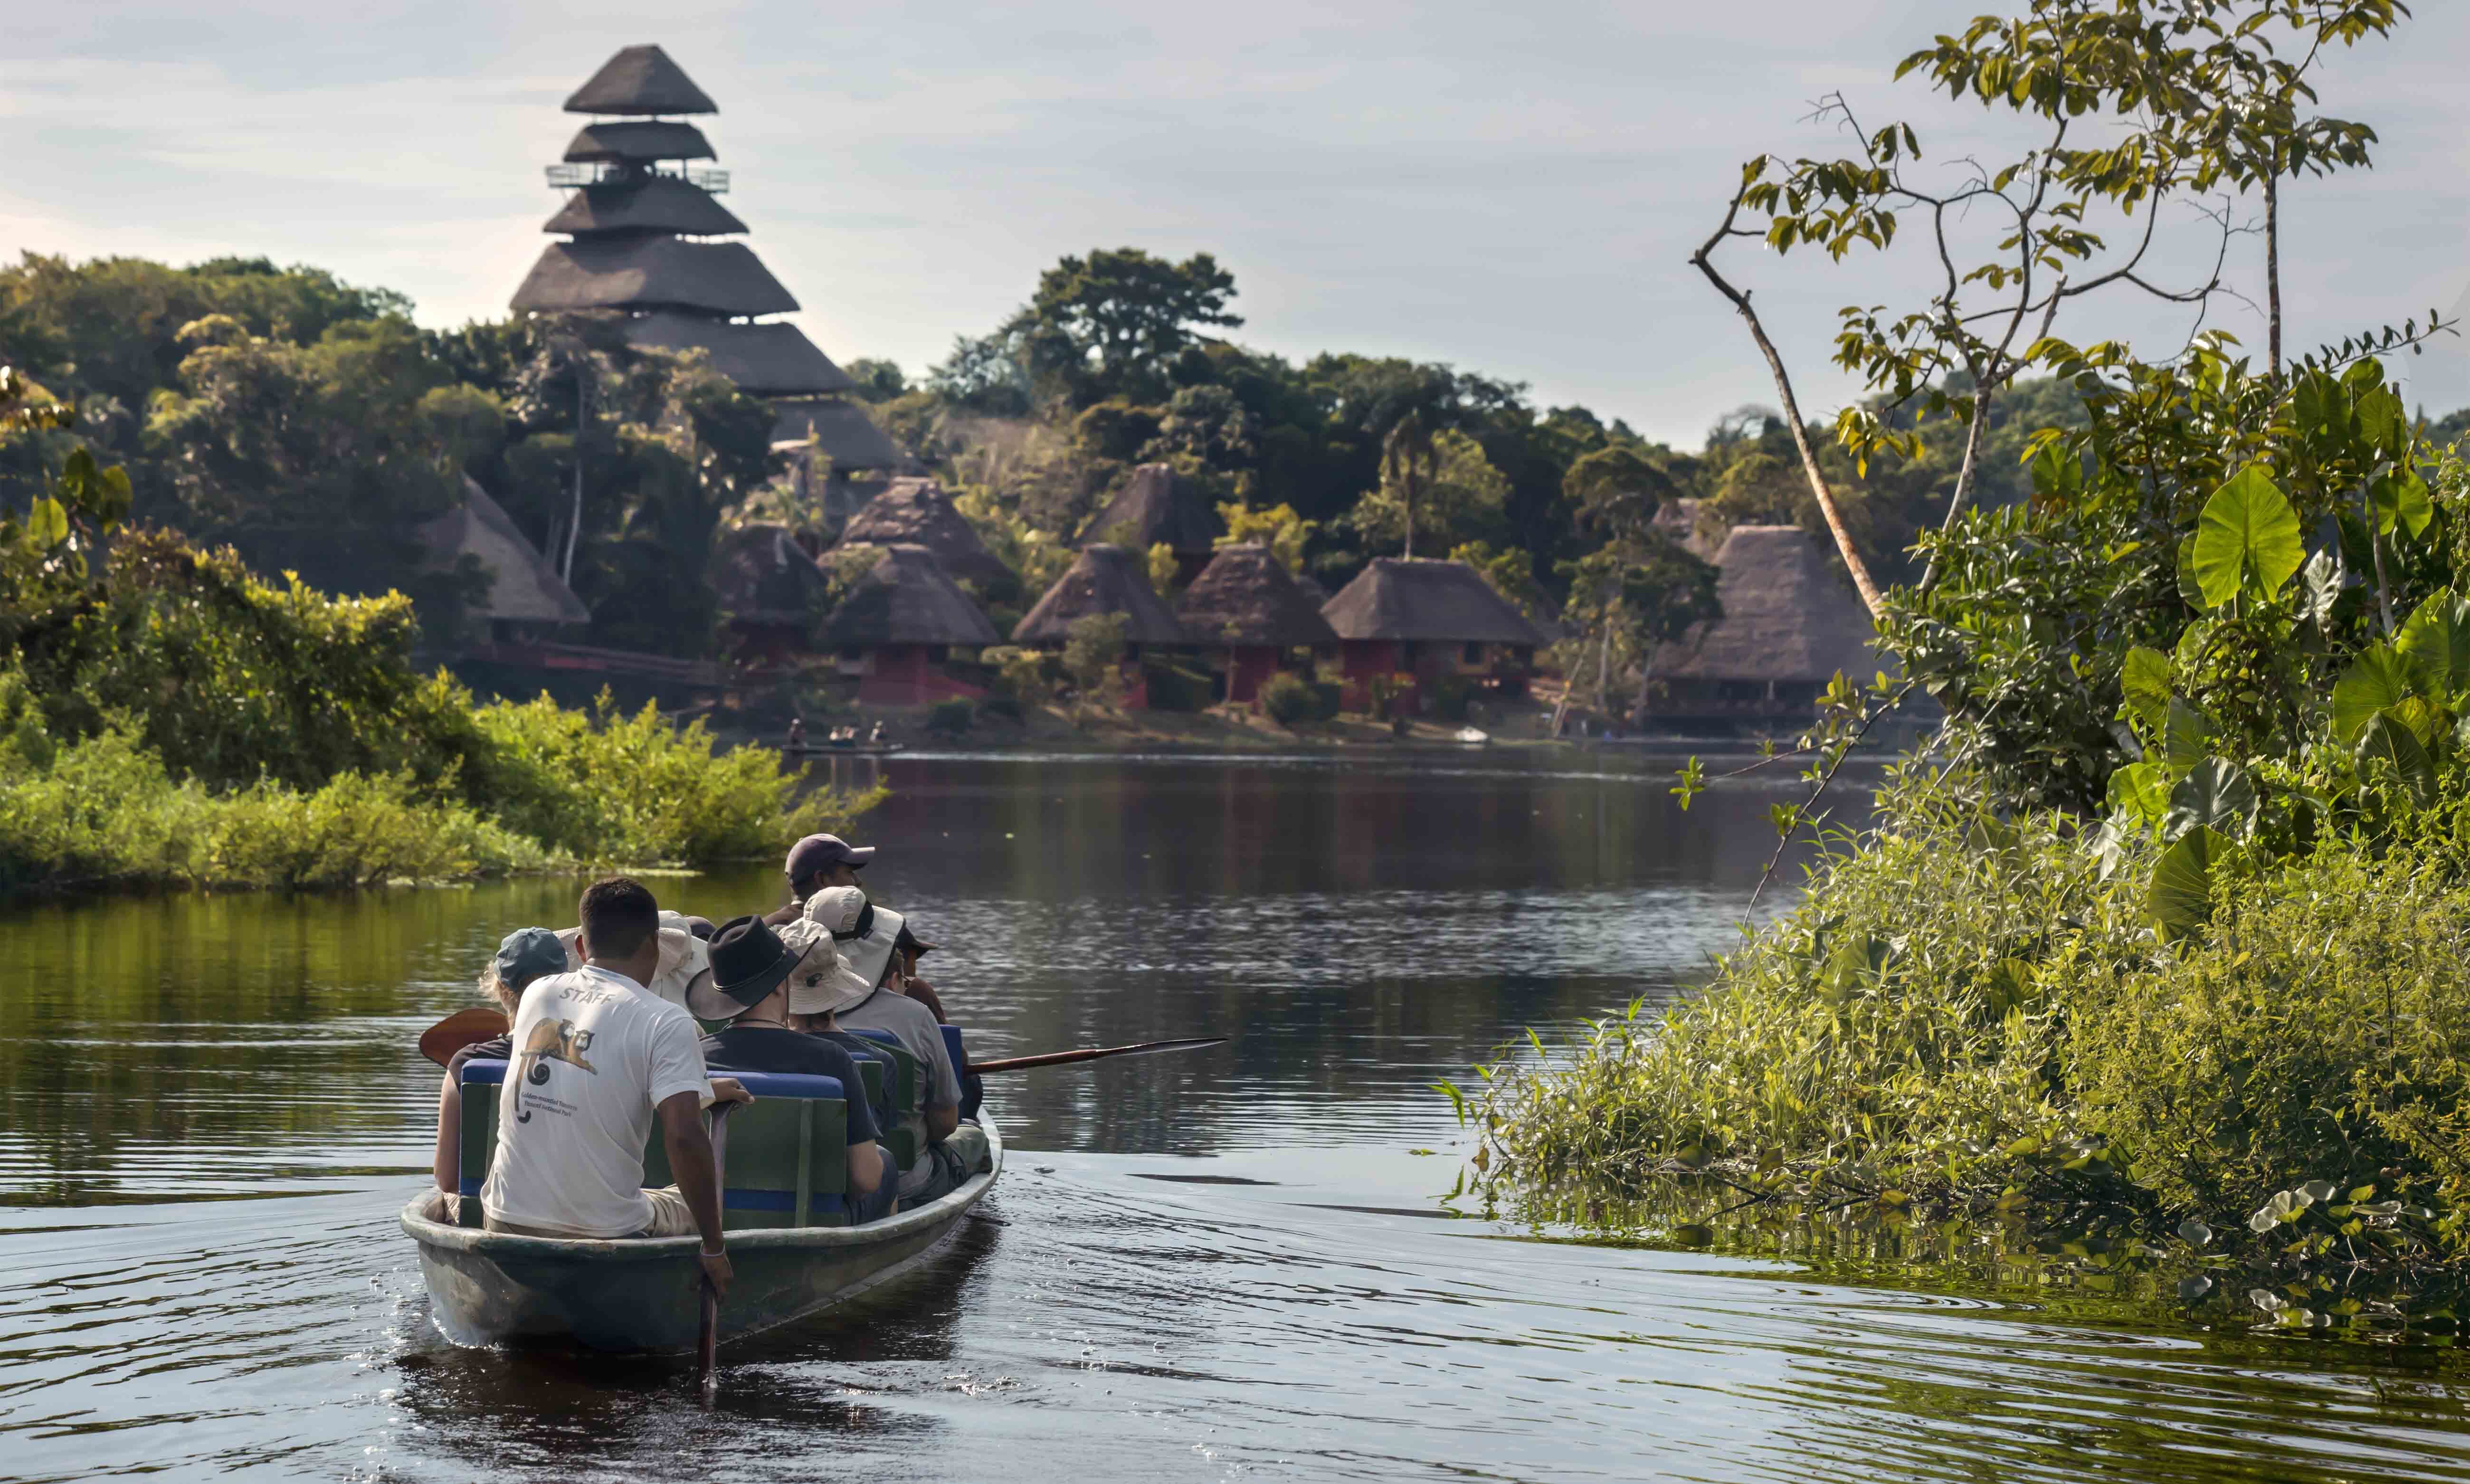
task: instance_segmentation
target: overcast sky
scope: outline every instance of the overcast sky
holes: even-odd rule
[[[1686,264],[1750,153],[1838,149],[1831,132],[1805,121],[1811,99],[1842,89],[1869,119],[1918,118],[1933,157],[2003,142],[1889,76],[1899,57],[1987,6],[1983,0],[1634,0],[1629,5],[1318,3],[856,6],[755,3],[549,5],[514,0],[192,0],[191,4],[82,2],[12,7],[0,81],[0,250],[168,258],[257,253],[408,292],[431,326],[502,314],[557,201],[541,178],[577,125],[558,104],[619,45],[658,41],[722,107],[706,121],[752,244],[804,306],[797,319],[833,358],[891,357],[914,374],[1025,300],[1041,267],[1095,244],[1215,254],[1238,278],[1243,342],[1299,358],[1326,349],[1433,359],[1531,384],[1539,404],[1580,403],[1686,447],[1726,409],[1774,397],[1740,324]],[[2285,262],[2294,343],[2455,304],[2470,287],[2470,6],[2424,0],[2400,39],[2335,59],[2324,80],[2325,107],[2369,120],[2384,135],[2376,172],[2292,191]],[[1743,252],[1736,262],[1801,371],[1813,415],[1848,395],[1822,364],[1836,305],[1913,300],[1908,269]],[[2125,330],[2171,350],[2186,321],[2120,301],[2058,327],[2081,338]],[[2449,348],[2412,388],[2435,411],[2470,401],[2470,354]],[[2256,316],[2230,305],[2220,321],[2260,348]]]

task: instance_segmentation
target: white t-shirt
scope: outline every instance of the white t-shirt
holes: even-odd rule
[[[500,1221],[571,1236],[608,1239],[633,1236],[652,1224],[652,1207],[642,1193],[642,1160],[658,1103],[682,1092],[705,1097],[709,1085],[696,1025],[685,1011],[655,997],[631,979],[594,965],[539,980],[525,989],[511,1032],[514,1053],[500,1098],[500,1120],[492,1164],[479,1194],[484,1214]]]

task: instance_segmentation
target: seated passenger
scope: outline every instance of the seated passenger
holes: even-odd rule
[[[496,1148],[479,1197],[486,1229],[494,1233],[595,1239],[700,1235],[704,1274],[724,1297],[730,1282],[711,1147],[700,1113],[705,1101],[748,1101],[734,1081],[711,1082],[704,1066],[696,1027],[687,1012],[648,992],[662,960],[657,903],[642,885],[619,876],[594,883],[579,901],[581,969],[539,979],[524,994],[511,1032],[515,1055],[502,1084]],[[658,1190],[643,1189],[641,1152],[656,1120],[677,1185]]]
[[[685,1009],[689,989],[709,983],[710,966],[708,940],[712,932],[708,920],[665,910],[659,914],[658,935],[660,953],[658,966],[645,986],[654,997]],[[557,934],[567,950],[569,969],[580,968],[584,962],[579,944],[581,928],[567,928]]]
[[[543,927],[525,927],[507,935],[478,983],[482,993],[497,1004],[512,1026],[524,989],[536,980],[568,969],[567,952],[556,934]],[[462,1049],[451,1057],[441,1089],[433,1173],[437,1189],[451,1201],[458,1196],[461,1126],[459,1079],[463,1063],[474,1058],[505,1059],[511,1055],[510,1032]],[[452,1220],[450,1204],[439,1218]]]
[[[938,1022],[923,1005],[890,989],[886,982],[898,974],[894,953],[902,920],[898,914],[873,906],[857,888],[840,887],[822,891],[809,905],[813,918],[829,929],[850,968],[829,1007],[842,1027],[852,1030],[879,1029],[890,1032],[927,1070],[922,1101],[927,1153],[902,1174],[900,1198],[909,1208],[944,1194],[966,1180],[985,1159],[985,1134],[975,1126],[959,1124],[960,1086]]]
[[[897,1182],[886,1178],[888,1157],[876,1141],[880,1136],[858,1069],[849,1053],[831,1041],[800,1032],[787,1024],[792,976],[815,960],[837,962],[827,939],[802,948],[785,941],[757,916],[733,918],[716,932],[711,943],[712,979],[690,994],[688,1009],[700,1020],[729,1023],[700,1042],[707,1070],[828,1076],[841,1082],[847,1106],[847,1169],[852,1222],[868,1222],[890,1213]]]

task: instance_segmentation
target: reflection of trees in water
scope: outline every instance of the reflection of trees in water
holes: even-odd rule
[[[992,1093],[1033,1147],[1195,1151],[1258,1139],[1265,1119],[1299,1117],[1326,1129],[1422,1092],[1526,1024],[1592,1013],[1691,972],[1773,846],[1765,792],[1715,791],[1684,815],[1666,792],[1667,764],[1556,753],[1537,762],[1496,753],[1424,761],[1052,763],[1017,759],[893,763],[894,799],[865,822],[867,839],[886,847],[868,878],[885,899],[919,909],[921,931],[944,947],[926,964],[982,1055],[1210,1032],[1237,1038],[1223,1050],[1004,1078]],[[24,911],[0,923],[0,1007],[13,1033],[0,1042],[0,1187],[18,1199],[71,1204],[181,1184],[250,1182],[380,1145],[397,1162],[425,1141],[437,1077],[410,1049],[427,1019],[475,1001],[471,981],[505,931],[571,921],[579,880],[552,878],[461,890],[290,897],[266,894],[105,900]],[[664,903],[720,919],[781,900],[777,866],[651,882]]]
[[[712,1477],[751,1463],[780,1463],[815,1448],[818,1432],[904,1448],[935,1432],[936,1422],[904,1403],[878,1403],[872,1391],[905,1397],[938,1388],[955,1361],[958,1321],[999,1237],[992,1222],[965,1217],[950,1246],[923,1269],[812,1318],[722,1346],[718,1406],[707,1414],[694,1394],[691,1356],[613,1356],[564,1344],[469,1350],[450,1346],[420,1317],[410,1347],[392,1361],[401,1376],[396,1402],[406,1420],[427,1427],[423,1446],[492,1472],[548,1465],[571,1476],[612,1467],[633,1470],[653,1453],[681,1461],[671,1477]]]
[[[350,896],[200,895],[105,900],[28,911],[0,924],[0,1009],[12,1032],[0,1040],[0,1098],[12,1146],[0,1160],[0,1180],[16,1199],[69,1205],[108,1195],[122,1167],[167,1164],[185,1146],[241,1146],[222,1175],[246,1176],[249,1162],[285,1151],[309,1155],[398,1133],[409,1100],[434,1101],[434,1072],[408,1058],[411,1040],[397,1017],[468,1002],[471,982],[500,932],[497,913],[475,915],[475,896],[571,896],[571,885],[534,882],[489,892],[401,892]]]

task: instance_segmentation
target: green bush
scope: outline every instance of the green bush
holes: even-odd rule
[[[2113,962],[2151,949],[2135,893],[2103,877],[2099,857],[2062,819],[2045,816],[2008,828],[1924,784],[1889,798],[1879,828],[1863,848],[1834,857],[1804,903],[1727,957],[1707,988],[1657,1012],[1639,1005],[1602,1024],[1550,1071],[1522,1070],[1496,1078],[1484,1124],[1502,1160],[1539,1180],[1578,1173],[1634,1178],[1676,1161],[1731,1158],[1808,1163],[1867,1162],[1896,1179],[1918,1180],[1975,1148],[2079,1131],[2043,1072],[2063,1045],[2062,987],[2086,961]],[[1976,847],[1984,828],[1999,833],[1995,849]]]
[[[127,731],[112,730],[55,750],[46,767],[12,748],[0,769],[0,890],[161,886],[214,887],[354,887],[405,879],[436,881],[540,869],[549,861],[539,846],[492,823],[459,801],[425,799],[409,776],[343,774],[306,793],[271,779],[220,796],[195,781],[175,781],[160,760]]]
[[[778,752],[751,745],[719,753],[701,720],[680,728],[662,717],[652,703],[627,716],[605,695],[591,712],[566,709],[548,699],[490,705],[474,713],[474,727],[486,744],[472,791],[503,823],[557,851],[593,864],[705,864],[777,854],[782,841],[809,832],[837,829],[882,798],[881,789],[856,796],[825,788],[802,795],[799,777],[782,775]]]
[[[1313,683],[1313,688],[1317,700],[1314,718],[1325,721],[1334,720],[1340,715],[1343,699],[1343,687],[1341,683],[1332,680],[1319,680]]]
[[[2461,1194],[2470,1190],[2470,980],[2462,973],[2462,945],[2470,940],[2470,893],[2444,870],[2411,855],[2375,863],[2336,849],[2302,864],[2265,892],[2225,894],[2212,934],[2176,953],[2085,962],[2068,985],[2070,1033],[2064,1074],[2087,1123],[2122,1148],[2134,1178],[2175,1203],[2202,1211],[2248,1212],[2279,1191],[2320,1177],[2346,1188],[2378,1181],[2390,1167]]]
[[[1454,722],[1463,722],[1467,719],[1469,704],[1474,693],[1474,684],[1465,677],[1455,673],[1439,676],[1433,688],[1433,711],[1441,719]]]
[[[1320,715],[1321,698],[1314,684],[1291,673],[1281,672],[1270,678],[1260,686],[1257,697],[1261,708],[1274,720],[1287,727]]]
[[[940,735],[957,737],[968,732],[974,721],[975,709],[969,701],[957,698],[935,704],[929,710],[923,724],[926,730]]]

